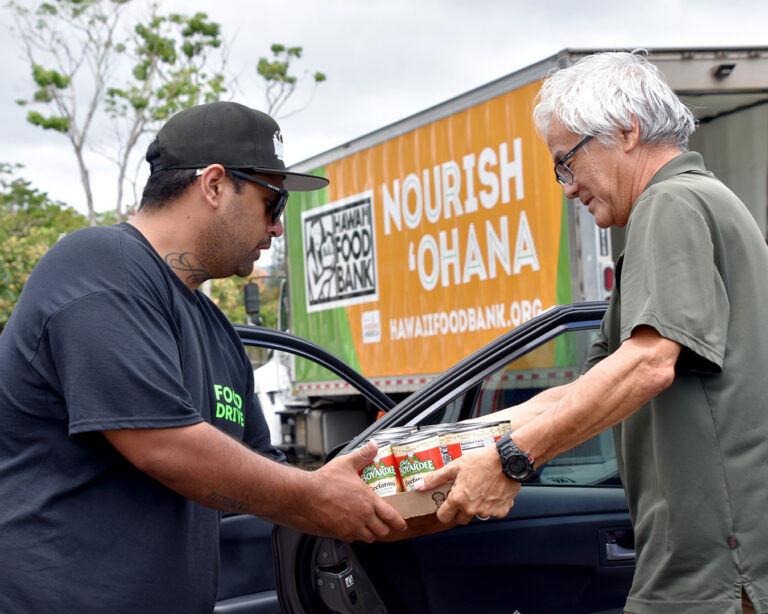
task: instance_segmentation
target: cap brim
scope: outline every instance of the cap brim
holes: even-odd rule
[[[295,191],[299,192],[304,191],[313,191],[322,189],[328,186],[329,182],[328,178],[306,174],[293,172],[284,170],[260,168],[254,168],[253,171],[268,174],[280,175],[284,177],[283,186],[289,192]]]

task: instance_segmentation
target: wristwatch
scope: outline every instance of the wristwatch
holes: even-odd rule
[[[505,434],[496,442],[497,448],[502,464],[502,470],[508,478],[516,480],[520,482],[528,482],[533,480],[537,477],[537,473],[534,467],[534,457],[530,454],[521,450],[512,440],[509,434]]]

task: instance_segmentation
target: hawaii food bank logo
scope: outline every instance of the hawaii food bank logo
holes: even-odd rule
[[[373,204],[373,191],[368,191],[302,213],[303,240],[307,310],[310,312],[378,300],[377,269]]]

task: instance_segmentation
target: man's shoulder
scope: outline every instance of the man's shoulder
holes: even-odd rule
[[[93,245],[106,245],[118,244],[126,240],[134,241],[138,240],[137,232],[127,223],[121,223],[119,224],[104,226],[89,226],[78,229],[64,236],[58,241],[56,245],[70,245],[74,246]]]
[[[86,271],[108,267],[114,267],[118,262],[123,261],[126,257],[134,261],[137,259],[150,260],[157,257],[149,244],[135,229],[126,223],[109,226],[92,226],[79,229],[61,238],[49,251],[47,255],[50,259],[64,260],[72,265],[77,265]]]
[[[690,151],[681,154],[668,162],[656,173],[638,200],[638,202],[658,199],[662,195],[667,198],[679,196],[681,202],[708,202],[711,198],[739,201],[738,197],[721,181],[711,172],[705,168],[701,154]]]
[[[147,243],[131,231],[127,223],[118,225],[86,227],[73,232],[62,238],[46,253],[33,270],[27,283],[27,294],[40,294],[44,296],[56,296],[62,304],[67,304],[86,296],[111,291],[145,294],[148,288],[153,287],[167,294],[162,261]]]
[[[62,237],[52,246],[47,255],[58,258],[81,259],[87,262],[94,261],[99,258],[106,252],[119,249],[122,237],[125,233],[120,226],[88,226],[74,231]]]
[[[713,219],[744,208],[742,201],[724,184],[711,173],[703,169],[689,167],[662,178],[657,178],[642,192],[632,209],[630,217],[630,224],[644,218],[666,219],[669,223],[677,217],[702,216],[707,219]]]

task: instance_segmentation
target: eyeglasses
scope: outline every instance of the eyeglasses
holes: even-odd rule
[[[555,163],[554,170],[557,181],[562,185],[567,185],[572,183],[574,179],[573,173],[569,167],[565,163],[573,157],[577,151],[592,139],[594,135],[590,135],[581,140],[576,146]]]
[[[231,174],[271,190],[277,193],[278,197],[276,201],[270,204],[273,208],[272,213],[272,222],[277,223],[287,204],[289,193],[284,189],[262,180],[246,173],[237,170],[229,169],[225,169]]]

